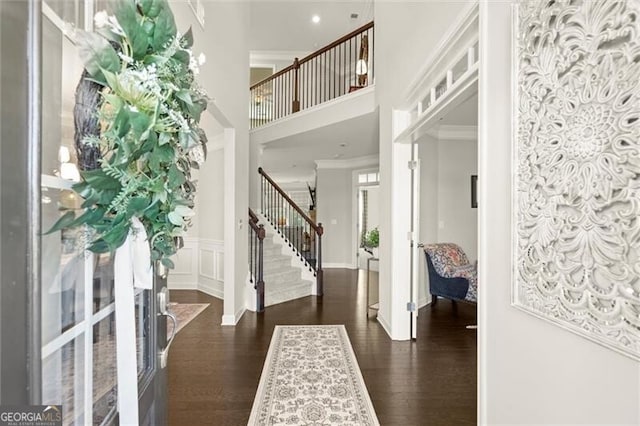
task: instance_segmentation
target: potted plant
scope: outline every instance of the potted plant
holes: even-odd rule
[[[365,239],[365,247],[374,257],[378,258],[379,236],[379,231],[377,227],[366,233]]]

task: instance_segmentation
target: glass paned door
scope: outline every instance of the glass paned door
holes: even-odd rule
[[[84,250],[90,236],[85,228],[55,232],[41,236],[41,297],[42,404],[63,404],[64,425],[112,424],[117,417],[116,320],[114,258],[111,254],[94,254]],[[73,183],[81,180],[74,142],[74,120],[75,90],[83,70],[75,42],[76,29],[88,29],[92,22],[93,0],[45,0],[42,4],[42,122],[41,159],[41,229],[45,232],[69,209],[81,210],[82,201],[72,190]],[[146,394],[139,409],[141,416],[148,416],[156,394],[164,394],[165,388],[153,385],[157,367],[156,356],[157,333],[154,290],[135,290],[136,361],[140,395]],[[102,1],[100,7],[110,6]]]

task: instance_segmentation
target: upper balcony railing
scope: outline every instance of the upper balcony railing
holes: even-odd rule
[[[297,112],[314,106],[367,86],[373,83],[374,75],[374,23],[370,22],[313,53],[301,59],[295,58],[294,63],[250,87],[250,127],[255,128]]]

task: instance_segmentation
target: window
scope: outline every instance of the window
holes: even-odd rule
[[[361,184],[378,184],[379,182],[379,172],[369,172],[365,173],[359,173],[358,178],[358,183]]]

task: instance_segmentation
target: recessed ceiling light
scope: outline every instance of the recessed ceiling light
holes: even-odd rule
[[[320,21],[320,16],[318,15],[313,15],[311,19],[313,23],[318,24]]]
[[[348,145],[345,143],[340,143],[339,147],[340,146],[341,147],[345,147]]]
[[[357,19],[359,17],[358,13],[351,13],[350,16],[351,19]]]

